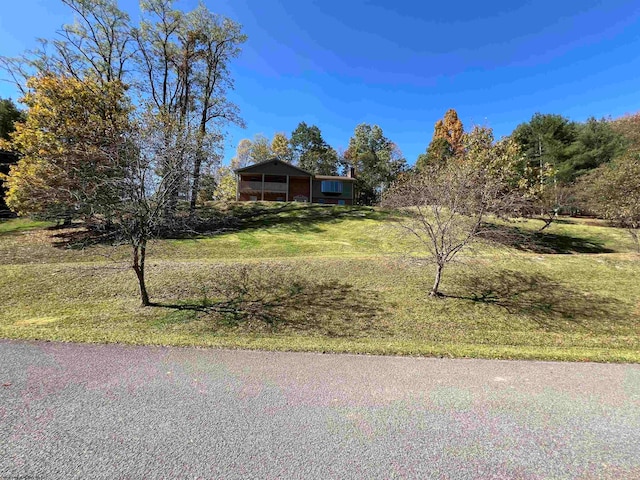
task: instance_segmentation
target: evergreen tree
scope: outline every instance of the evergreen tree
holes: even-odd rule
[[[294,160],[299,167],[313,174],[330,175],[337,175],[339,162],[337,152],[324,141],[320,130],[316,125],[308,126],[305,122],[301,122],[292,133],[290,143]]]

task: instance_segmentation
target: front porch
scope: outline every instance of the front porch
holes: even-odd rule
[[[278,201],[287,202],[291,201],[306,202],[310,202],[312,189],[312,176],[286,175],[250,174],[238,173],[238,175],[236,199],[240,201]]]

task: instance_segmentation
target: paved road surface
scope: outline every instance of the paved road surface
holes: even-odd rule
[[[0,479],[117,478],[375,478],[466,479],[640,479],[640,366],[357,356],[22,342],[0,341]]]

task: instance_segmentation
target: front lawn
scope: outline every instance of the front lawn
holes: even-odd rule
[[[68,241],[78,230],[58,230],[16,219],[0,223],[0,289],[3,298],[0,313],[0,337],[89,342],[214,346],[218,347],[466,357],[640,362],[640,258],[633,253],[625,232],[588,220],[566,219],[539,235],[534,233],[541,223],[532,221],[499,226],[512,234],[499,243],[486,241],[446,271],[443,283],[444,298],[433,299],[426,297],[432,281],[432,266],[400,257],[403,241],[396,238],[387,213],[365,208],[282,205],[272,206],[234,206],[247,212],[246,218],[218,235],[154,241],[149,253],[148,284],[155,307],[140,308],[134,273],[127,268],[128,248],[94,245],[83,249],[71,248]]]

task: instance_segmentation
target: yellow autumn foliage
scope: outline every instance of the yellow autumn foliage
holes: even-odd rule
[[[28,80],[29,91],[21,101],[28,106],[26,121],[17,124],[8,147],[19,155],[20,159],[5,178],[7,189],[6,199],[8,207],[20,214],[47,214],[53,216],[68,216],[81,211],[83,198],[95,192],[106,175],[112,175],[117,165],[122,134],[128,127],[129,110],[124,93],[124,87],[120,82],[104,83],[67,77],[41,76]]]

